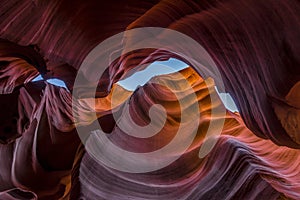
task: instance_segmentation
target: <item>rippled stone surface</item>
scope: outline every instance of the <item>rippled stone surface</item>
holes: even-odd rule
[[[300,153],[299,118],[300,45],[300,3],[295,0],[262,1],[246,0],[177,0],[144,0],[119,0],[102,2],[95,0],[79,1],[3,0],[0,4],[0,144],[0,199],[190,199],[300,199]],[[96,95],[96,119],[90,114],[92,100],[88,94],[77,99],[72,99],[74,80],[82,61],[95,46],[107,38],[122,31],[139,27],[162,27],[178,31],[191,37],[205,48],[213,59],[221,73],[227,91],[234,97],[240,113],[226,112],[226,116],[211,116],[211,109],[224,107],[220,100],[210,102],[208,88],[214,89],[214,82],[208,77],[200,77],[195,70],[196,66],[180,71],[195,91],[199,105],[200,117],[190,119],[199,121],[198,131],[191,145],[177,161],[161,169],[150,173],[131,174],[111,169],[100,163],[87,153],[74,126],[84,127],[99,122],[111,141],[121,147],[134,152],[146,152],[161,148],[173,139],[180,123],[180,107],[173,92],[154,82],[163,82],[177,85],[177,92],[187,98],[189,94],[181,82],[183,78],[175,74],[165,75],[153,78],[149,83],[131,93],[115,83],[141,64],[172,57],[183,58],[160,49],[144,49],[123,56],[112,63],[101,78]],[[146,139],[130,137],[116,125],[116,119],[112,119],[112,113],[116,114],[118,120],[129,118],[124,114],[125,101],[128,97],[130,115],[137,124],[146,126],[149,122],[148,110],[154,104],[160,104],[166,109],[168,117],[163,129],[155,136]],[[212,151],[205,158],[199,158],[198,154],[210,123],[215,122],[225,117],[223,131]],[[45,79],[58,78],[65,81],[68,90],[41,81],[29,82],[40,73]],[[84,113],[79,122],[73,121],[72,102]],[[111,105],[113,92],[119,100]],[[156,37],[168,37],[162,34]]]

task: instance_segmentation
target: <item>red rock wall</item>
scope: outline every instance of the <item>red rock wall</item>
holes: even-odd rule
[[[90,0],[82,1],[2,0],[0,4],[0,142],[0,199],[96,199],[300,199],[299,130],[300,116],[299,112],[300,50],[299,41],[300,5],[298,0],[267,0],[261,1],[241,0],[161,0],[127,0],[104,1]],[[196,91],[201,117],[193,120],[199,120],[199,129],[193,143],[177,161],[166,167],[150,173],[134,174],[119,172],[99,163],[83,149],[76,130],[72,112],[72,93],[75,76],[83,60],[94,47],[107,38],[122,31],[138,27],[161,27],[179,31],[194,39],[205,48],[213,59],[221,73],[226,89],[233,97],[239,109],[239,114],[227,112],[222,133],[215,147],[205,158],[199,159],[198,153],[203,141],[209,123],[219,119],[211,116],[211,109],[223,106],[220,100],[213,103],[209,100],[208,88],[213,88],[213,85],[205,85],[202,78],[190,68],[181,72]],[[98,90],[96,108],[98,120],[90,116],[88,98],[73,100],[85,113],[79,126],[87,126],[98,121],[110,135],[110,139],[116,144],[131,151],[144,152],[158,148],[169,142],[178,128],[180,109],[174,98],[174,94],[158,85],[149,83],[132,93],[114,85],[121,77],[125,77],[130,70],[147,61],[164,60],[175,55],[165,51],[149,49],[139,51],[123,56],[112,64],[102,77]],[[132,118],[139,124],[144,125],[149,123],[148,109],[155,103],[163,105],[168,113],[167,122],[159,134],[146,140],[132,138],[119,129],[111,114],[117,113],[118,119],[122,119],[123,103],[121,99],[116,107],[109,106],[113,90],[122,99],[131,95],[129,108]],[[40,81],[33,83],[29,82],[40,72],[46,79],[56,77],[65,81],[70,91]],[[176,79],[176,74],[156,79],[179,83],[181,79]],[[186,97],[184,87],[181,91]],[[198,66],[190,66],[197,70]],[[189,60],[183,60],[189,64]]]

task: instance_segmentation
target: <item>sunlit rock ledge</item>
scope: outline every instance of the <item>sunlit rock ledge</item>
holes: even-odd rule
[[[248,0],[160,0],[128,0],[102,1],[94,0],[78,1],[5,0],[0,3],[0,148],[0,199],[163,199],[300,199],[299,108],[300,54],[299,39],[300,3],[295,0],[262,1]],[[144,49],[127,54],[112,62],[101,78],[94,99],[88,91],[74,99],[71,94],[79,88],[73,88],[76,75],[83,61],[92,49],[106,39],[120,32],[141,27],[160,27],[178,31],[194,39],[209,53],[221,74],[226,92],[231,95],[237,106],[238,112],[227,111],[220,98],[211,101],[211,95],[216,94],[217,80],[207,77],[201,77],[195,70],[200,66],[194,66],[187,60],[163,49]],[[93,143],[93,130],[87,131],[82,142],[77,128],[88,128],[98,122],[112,143],[130,152],[143,153],[160,149],[171,142],[179,129],[181,113],[195,113],[188,107],[196,103],[199,116],[190,114],[190,122],[199,122],[192,142],[178,159],[158,170],[142,173],[129,173],[110,168],[91,155],[83,142]],[[175,57],[190,66],[177,73],[156,76],[135,91],[129,91],[116,83],[146,62],[162,61]],[[153,104],[162,105],[167,114],[166,122],[156,135],[146,138],[139,138],[126,134],[118,124],[120,120],[133,135],[149,133],[138,131],[133,124],[147,126],[150,122],[148,111]],[[210,123],[217,123],[224,119],[224,126],[211,151],[202,158],[199,157]],[[167,159],[180,154],[180,142],[177,150],[162,155]],[[187,100],[184,109],[180,107],[176,94]],[[54,79],[62,80],[66,85],[62,87],[50,83]],[[188,100],[190,93],[192,87],[197,100]],[[195,130],[187,127],[183,139]],[[33,81],[38,75],[42,76],[41,80]],[[213,108],[220,112],[212,115]],[[118,155],[111,151],[111,158]],[[198,51],[191,46],[190,51]],[[162,34],[156,37],[168,37]]]

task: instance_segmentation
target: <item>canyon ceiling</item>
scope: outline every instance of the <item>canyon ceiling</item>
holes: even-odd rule
[[[1,0],[0,5],[0,167],[0,199],[92,199],[107,199],[111,200],[136,199],[196,200],[217,199],[300,199],[300,9],[300,0],[114,0],[110,1],[94,0]],[[214,77],[202,76],[197,65],[187,58],[163,48],[146,48],[129,52],[114,60],[107,66],[98,66],[105,70],[97,83],[96,93],[90,94],[91,90],[75,86],[76,78],[84,60],[97,45],[118,33],[145,27],[158,27],[176,31],[189,37],[202,46],[212,59],[222,78],[224,90],[232,96],[240,112],[227,111],[220,98],[210,98],[217,95],[215,88],[219,83]],[[157,170],[139,173],[130,173],[112,168],[100,162],[88,152],[84,142],[92,144],[94,140],[89,138],[93,134],[92,125],[98,123],[111,142],[128,152],[143,153],[158,150],[171,142],[182,125],[182,113],[190,113],[196,102],[198,115],[190,115],[187,121],[199,123],[195,130],[185,125],[183,140],[195,131],[195,135],[191,143],[175,161]],[[191,66],[176,73],[153,77],[149,82],[133,91],[128,91],[116,83],[134,70],[140,70],[139,66],[159,60],[167,60],[175,57]],[[151,123],[149,108],[157,104],[161,105],[167,116],[162,129],[156,134],[148,138],[132,136],[141,133],[130,120],[142,127]],[[202,158],[198,155],[210,125],[223,120],[223,127],[211,151]],[[67,89],[44,82],[52,77],[65,81]],[[162,155],[166,160],[179,153],[177,148],[170,153]],[[120,120],[133,135],[129,135],[117,124]],[[124,37],[124,43],[129,46],[134,35]],[[77,132],[81,128],[88,130],[84,139]],[[94,117],[91,113],[91,96],[95,99]],[[161,33],[152,37],[168,39],[168,34]],[[32,81],[39,73],[45,80]],[[198,54],[198,50],[191,46],[189,52]],[[80,75],[87,80],[88,72]],[[195,98],[191,100],[191,88]],[[111,151],[112,158],[118,153]],[[80,94],[73,97],[74,90]],[[203,59],[203,67],[208,63]]]

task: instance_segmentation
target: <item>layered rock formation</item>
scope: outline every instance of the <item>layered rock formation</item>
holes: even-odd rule
[[[76,1],[4,0],[0,4],[0,100],[1,104],[0,121],[0,199],[263,199],[300,199],[299,108],[300,54],[299,39],[300,3],[296,0],[265,1],[243,0],[181,0],[143,1],[139,0],[101,2],[96,0]],[[164,49],[144,49],[129,53],[113,61],[110,66],[99,66],[107,69],[99,81],[94,109],[90,94],[83,88],[83,94],[72,100],[74,80],[83,61],[90,51],[106,38],[125,30],[130,30],[139,27],[161,27],[178,31],[192,38],[205,48],[214,61],[221,74],[226,90],[233,96],[240,112],[212,115],[212,109],[223,110],[224,106],[218,98],[212,101],[210,97],[214,94],[214,81],[209,77],[199,77],[199,66],[194,66],[191,61]],[[109,168],[89,153],[83,143],[93,144],[93,130],[87,132],[83,142],[77,132],[76,127],[86,128],[98,122],[111,142],[128,151],[140,153],[155,151],[170,143],[181,125],[181,113],[189,113],[189,105],[198,104],[199,116],[190,115],[190,121],[199,122],[193,142],[176,161],[158,170],[144,173],[128,173]],[[149,83],[133,92],[128,91],[115,83],[142,64],[165,59],[176,56],[192,66],[178,73],[153,78]],[[153,104],[161,104],[167,112],[166,122],[156,135],[148,138],[138,138],[127,134],[117,124],[121,120],[133,134],[140,134],[129,119],[142,127],[150,123],[148,111]],[[225,120],[222,132],[211,152],[202,159],[198,155],[210,124],[216,123]],[[29,82],[40,73],[45,79],[58,78],[65,81],[68,90],[43,82]],[[182,82],[187,81],[196,96],[196,100],[187,100],[184,108],[180,107],[176,94],[185,99],[189,98],[190,92]],[[178,148],[166,155],[166,157],[179,155]],[[130,39],[124,38],[125,45],[130,45]],[[187,129],[185,138],[194,131]],[[161,33],[157,38],[169,37]],[[197,51],[191,47],[190,51]]]

